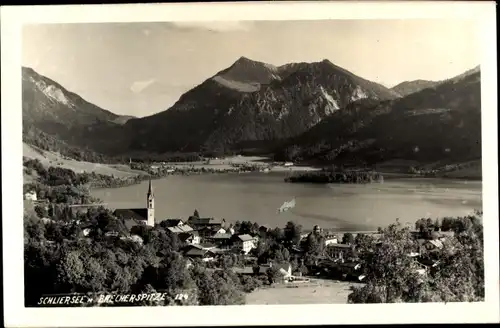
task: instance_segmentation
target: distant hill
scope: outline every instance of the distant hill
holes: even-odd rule
[[[401,98],[385,101],[361,100],[350,104],[345,108],[336,112],[306,132],[288,141],[280,147],[276,155],[278,159],[299,159],[324,163],[331,163],[361,165],[368,165],[396,160],[409,160],[420,164],[438,162],[443,164],[464,162],[481,159],[481,126],[480,71],[475,69],[445,81],[434,87],[424,89]]]
[[[125,123],[130,117],[117,115],[88,102],[76,94],[67,90],[56,82],[36,72],[32,68],[22,67],[22,89],[23,141],[46,150],[55,151],[79,160],[87,160],[100,162],[105,161],[105,156],[94,151],[93,146],[97,143],[96,132],[104,129],[107,130]]]
[[[300,134],[315,125],[334,112],[354,101],[366,98],[381,100],[392,99],[398,96],[397,93],[381,85],[361,78],[326,60],[320,62],[287,64],[279,67],[241,57],[233,64],[184,94],[180,98],[172,107],[165,111],[145,118],[129,120],[124,126],[130,138],[127,145],[122,145],[129,151],[147,151],[160,153],[167,151],[217,151],[226,152],[249,147],[266,147],[275,142]]]
[[[435,81],[421,80],[415,80],[413,81],[406,81],[401,83],[397,85],[392,88],[391,89],[396,92],[402,96],[406,96],[412,93],[418,92],[426,88],[433,87],[440,83]]]

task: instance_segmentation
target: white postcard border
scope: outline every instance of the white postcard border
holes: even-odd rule
[[[2,145],[2,198],[4,274],[4,326],[21,326],[25,327],[44,326],[134,326],[275,325],[410,323],[448,323],[499,322],[498,186],[496,53],[495,2],[396,2],[377,3],[372,2],[290,3],[285,2],[263,3],[158,4],[1,7]],[[23,23],[37,23],[184,21],[206,21],[229,20],[298,20],[343,19],[477,19],[480,23],[479,35],[481,39],[482,60],[481,65],[483,172],[483,183],[486,299],[485,303],[421,304],[303,305],[233,306],[224,307],[92,308],[24,308],[22,201],[21,86],[21,44],[20,29]]]

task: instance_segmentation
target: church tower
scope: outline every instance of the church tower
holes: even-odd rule
[[[149,182],[149,186],[147,194],[147,225],[150,226],[154,226],[155,224],[154,204],[154,196],[152,188],[152,183],[150,178]]]

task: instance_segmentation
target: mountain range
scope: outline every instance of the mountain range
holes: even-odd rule
[[[375,101],[370,99],[354,102],[342,110],[333,114],[303,134],[287,141],[286,146],[280,149],[277,156],[288,159],[313,159],[325,162],[352,163],[356,165],[365,164],[370,165],[391,160],[413,160],[419,163],[430,163],[434,162],[453,163],[481,159],[481,127],[480,74],[479,69],[475,69],[459,76],[400,98],[387,101]]]
[[[310,63],[297,63],[275,66],[241,57],[231,65],[182,95],[174,105],[163,111],[147,117],[139,118],[117,115],[92,104],[53,81],[29,68],[23,68],[23,136],[26,142],[33,143],[38,139],[51,140],[51,147],[85,151],[102,156],[124,156],[181,152],[239,152],[250,149],[259,152],[275,152],[278,157],[324,160],[355,160],[356,156],[376,161],[393,157],[405,157],[428,161],[445,156],[480,156],[480,130],[479,68],[469,71],[454,79],[438,82],[420,80],[405,82],[391,89],[360,77],[326,60]],[[420,153],[406,150],[412,144],[422,144]],[[429,158],[426,146],[429,142],[435,145]],[[468,150],[454,148],[458,142]],[[444,153],[434,150],[440,147],[449,150]]]

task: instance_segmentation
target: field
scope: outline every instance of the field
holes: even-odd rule
[[[229,170],[233,168],[233,165],[257,165],[262,167],[263,169],[267,167],[270,163],[269,159],[265,157],[257,156],[235,156],[231,157],[221,158],[215,159],[211,159],[209,163],[205,162],[172,163],[166,163],[166,165],[177,168],[182,169],[193,167],[201,169],[201,168],[217,170]],[[288,167],[277,165],[270,168],[270,172],[291,171],[319,170],[316,168],[305,166],[290,166]]]
[[[144,174],[144,172],[137,170],[133,170],[125,165],[111,165],[79,161],[71,159],[64,158],[58,153],[40,150],[23,142],[23,156],[33,159],[38,159],[45,167],[54,166],[58,166],[64,168],[70,169],[77,173],[90,172],[94,172],[98,174],[108,175],[112,175],[118,178],[124,178],[134,176],[140,174]],[[25,174],[25,181],[29,181],[34,177],[26,176]]]
[[[359,283],[355,283],[317,279],[313,279],[309,284],[302,286],[296,283],[297,288],[282,286],[273,288],[259,289],[251,293],[246,296],[246,305],[252,305],[297,304],[347,304],[347,298],[351,291],[351,286],[360,285]]]

